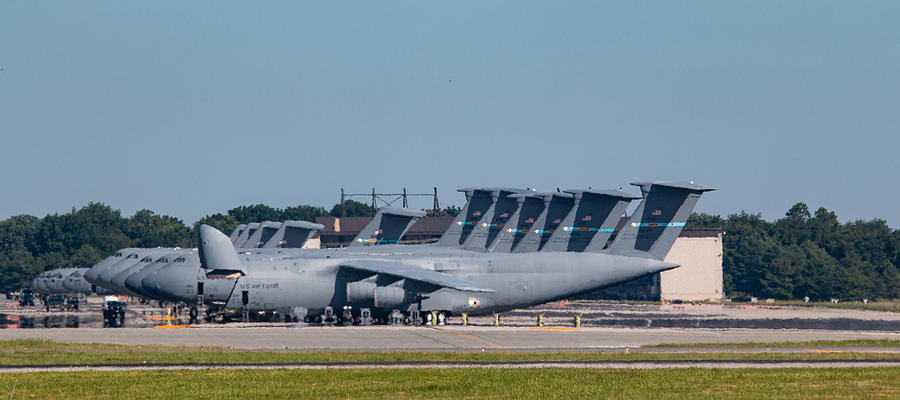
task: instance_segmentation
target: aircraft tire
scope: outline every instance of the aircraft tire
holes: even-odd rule
[[[199,313],[198,309],[195,307],[191,307],[189,311],[189,316],[191,320],[197,320]]]

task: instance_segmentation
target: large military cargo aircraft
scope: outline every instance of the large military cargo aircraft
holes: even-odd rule
[[[385,321],[390,313],[421,314],[432,311],[448,316],[464,313],[476,315],[530,306],[589,292],[678,266],[663,261],[702,193],[714,189],[692,183],[638,182],[643,200],[615,238],[610,238],[616,221],[634,196],[618,191],[575,190],[567,192],[539,193],[507,189],[464,189],[469,202],[437,244],[412,246],[386,245],[372,250],[360,249],[296,250],[276,255],[237,251],[229,237],[206,225],[200,227],[199,269],[184,265],[169,264],[142,279],[140,288],[156,296],[192,303],[199,296],[219,310],[277,311],[314,321],[329,310],[350,310],[354,320],[364,308]],[[514,243],[522,226],[528,230]]]

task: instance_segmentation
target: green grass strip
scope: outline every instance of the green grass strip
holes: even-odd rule
[[[900,398],[900,368],[744,369],[489,369],[451,368],[443,369],[261,370],[206,370],[35,373],[0,374],[0,396],[10,399],[135,399],[139,398],[170,399],[195,398],[199,399],[262,398],[268,399],[335,398],[394,399],[399,398],[457,399],[537,399],[558,398],[675,399],[733,399],[737,398],[774,399],[858,398],[891,399]]]
[[[900,348],[900,340],[874,339],[856,339],[854,340],[823,340],[800,342],[778,342],[768,343],[758,342],[736,343],[680,343],[664,344],[641,346],[645,348],[741,348],[767,347],[776,348],[824,347],[877,347]]]
[[[807,351],[803,352],[691,352],[685,353],[655,352],[592,351],[538,352],[491,352],[403,351],[361,351],[321,350],[301,351],[287,350],[277,351],[265,350],[253,351],[206,347],[131,346],[97,344],[74,344],[40,340],[14,340],[0,342],[0,365],[46,365],[55,364],[78,365],[116,364],[203,363],[262,363],[271,362],[294,363],[363,362],[398,362],[421,361],[452,362],[483,361],[624,360],[718,360],[727,359],[750,360],[790,360],[900,358],[900,353],[832,352]]]

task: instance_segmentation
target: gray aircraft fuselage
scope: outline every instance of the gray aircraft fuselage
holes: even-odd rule
[[[371,301],[355,302],[347,299],[347,283],[360,281],[360,274],[343,270],[340,265],[347,260],[382,260],[396,262],[401,259],[404,264],[444,273],[493,289],[493,293],[472,293],[443,288],[425,294],[421,300],[422,309],[448,311],[455,315],[465,312],[471,315],[499,312],[543,303],[591,291],[671,268],[675,265],[651,259],[595,253],[552,252],[519,254],[490,254],[436,246],[383,246],[397,248],[368,251],[329,250],[309,251],[291,257],[279,258],[251,257],[245,254],[241,258],[248,275],[231,279],[203,277],[205,270],[186,264],[170,274],[167,282],[144,280],[144,286],[157,286],[160,293],[168,297],[192,302],[196,297],[196,282],[203,281],[205,285],[204,298],[210,301],[226,302],[228,308],[240,308],[241,292],[248,291],[250,311],[285,309],[297,306],[312,310],[321,310],[328,306],[338,309],[344,306],[378,308]],[[390,309],[405,309],[418,301],[408,297],[401,303],[381,308]],[[416,292],[421,283],[399,282],[405,290]]]

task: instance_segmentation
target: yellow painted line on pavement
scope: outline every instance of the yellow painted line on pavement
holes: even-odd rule
[[[167,321],[171,321],[176,319],[175,317],[169,316],[164,317],[154,316],[144,316],[144,318],[150,320]]]
[[[154,328],[167,329],[188,328],[195,328],[195,326],[189,325],[157,325],[159,326],[154,326]]]

